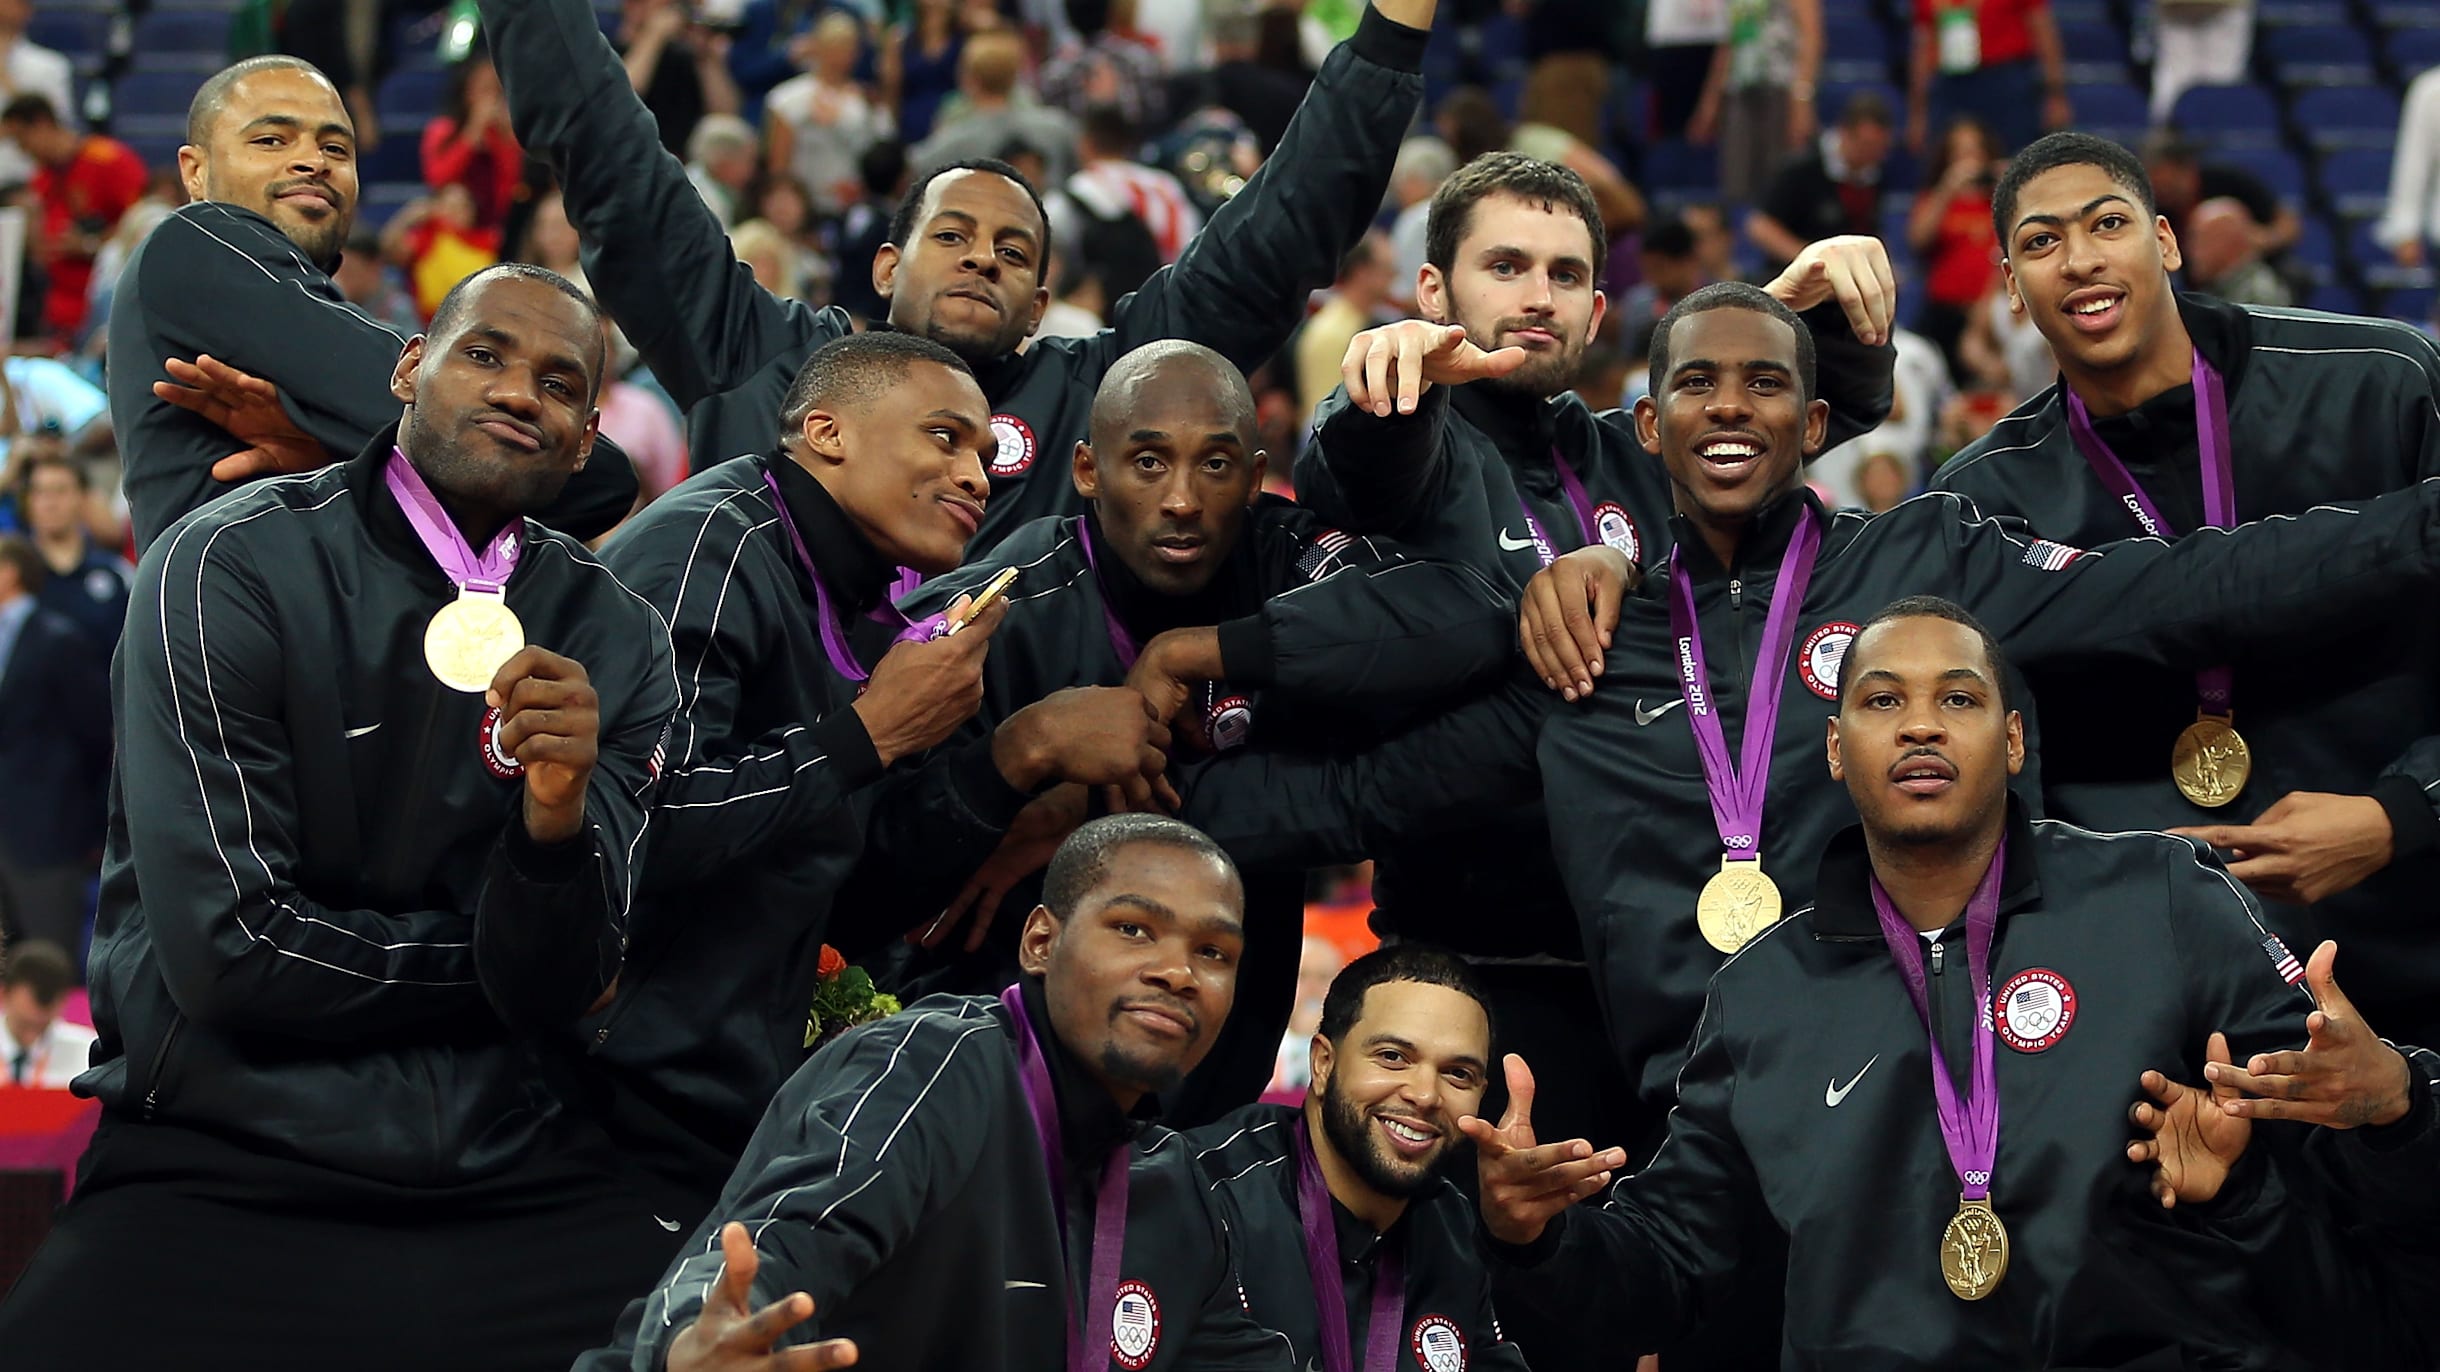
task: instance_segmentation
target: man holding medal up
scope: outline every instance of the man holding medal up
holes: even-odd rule
[[[2019,517],[2041,536],[2080,546],[2142,534],[2165,539],[2396,490],[2440,473],[2440,349],[2407,324],[2306,311],[2241,307],[2169,288],[2180,253],[2140,161],[2122,146],[2067,132],[2040,139],[2014,159],[1992,202],[2012,311],[2030,317],[2058,357],[2063,378],[1945,466],[1935,484],[1970,497],[1986,514]],[[2054,738],[2042,761],[2049,812],[2099,830],[2171,827],[2233,853],[2232,872],[2273,904],[2269,917],[2301,948],[2337,936],[2350,948],[2354,991],[2376,1023],[2410,1041],[2440,1040],[2440,941],[2428,936],[2440,879],[2440,694],[2440,627],[2429,614],[2403,612],[2322,645],[2315,653],[2261,652],[2193,674],[2151,668],[2121,674],[2106,699],[2073,689],[2068,662],[2032,678]]]
[[[1148,1119],[1209,1047],[1229,1012],[1243,939],[1241,891],[1229,861],[1199,833],[1165,817],[1133,813],[1092,821],[1062,843],[1023,936],[1025,979],[997,997],[936,996],[840,1036],[815,1055],[778,1094],[712,1213],[656,1288],[622,1317],[614,1346],[579,1360],[583,1372],[693,1372],[862,1365],[914,1372],[1294,1372],[1284,1340],[1249,1319],[1232,1276],[1228,1239],[1184,1141]]]
[[[1502,1338],[1476,1236],[1475,1210],[1441,1169],[1452,1153],[1464,1154],[1457,1123],[1479,1110],[1489,1071],[1492,1028],[1476,976],[1461,958],[1423,945],[1399,944],[1375,950],[1351,962],[1331,983],[1311,1046],[1312,1078],[1303,1106],[1254,1105],[1189,1136],[1221,1202],[1249,1312],[1292,1343],[1297,1365],[1327,1372],[1442,1372],[1458,1366],[1524,1372],[1522,1353]]]
[[[556,498],[592,443],[603,360],[598,313],[575,286],[540,268],[513,264],[482,271],[453,290],[391,377],[405,418],[348,464],[250,486],[167,529],[143,558],[112,683],[119,742],[91,982],[100,1040],[79,1088],[105,1105],[73,1199],[0,1315],[11,1367],[170,1366],[220,1348],[262,1368],[358,1367],[527,1369],[561,1365],[592,1341],[669,1245],[597,1129],[559,1108],[534,1062],[533,1040],[571,1025],[612,985],[628,938],[630,891],[677,688],[664,629],[582,546],[528,518]]]
[[[2129,1106],[2143,1072],[2166,1063],[2200,1082],[2208,1041],[2243,1056],[2292,1044],[2305,1001],[2286,979],[2248,895],[2192,843],[2164,835],[2101,835],[2025,816],[2007,790],[2025,755],[1998,643],[1954,603],[1918,596],[1872,615],[1847,648],[1827,737],[1829,766],[1863,819],[1822,854],[1812,904],[1752,940],[1713,977],[1662,1150],[1598,1208],[1572,1208],[1595,1166],[1567,1144],[1538,1146],[1527,1110],[1465,1125],[1478,1144],[1485,1226],[1498,1242],[1494,1291],[1534,1352],[1565,1346],[1559,1365],[1588,1367],[1599,1350],[1651,1346],[1702,1313],[1702,1285],[1737,1265],[1740,1221],[1759,1211],[1789,1239],[1784,1367],[2286,1367],[2248,1308],[2228,1244],[2278,1192],[2242,1166],[2208,1199],[2164,1210],[2126,1154]]]

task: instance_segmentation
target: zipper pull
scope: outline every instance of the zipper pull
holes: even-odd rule
[[[1731,608],[1735,610],[1741,608],[1742,583],[1740,578],[1733,578],[1729,584]]]
[[[1932,975],[1936,976],[1940,975],[1942,968],[1944,942],[1936,940],[1930,944],[1930,970]]]

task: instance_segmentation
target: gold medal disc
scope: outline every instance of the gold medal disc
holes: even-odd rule
[[[1959,1209],[1944,1229],[1940,1255],[1942,1274],[1950,1290],[1961,1300],[1973,1301],[1985,1298],[1998,1287],[2008,1268],[2010,1246],[2005,1226],[1993,1210],[1988,1199],[1970,1200],[1961,1197]]]
[[[424,643],[427,664],[440,682],[454,690],[477,694],[486,691],[500,668],[526,644],[521,623],[502,596],[462,591],[459,598],[443,606],[428,623]]]
[[[2226,716],[2202,714],[2178,736],[2172,751],[2172,779],[2182,795],[2198,806],[2216,808],[2229,804],[2239,795],[2250,776],[2251,760],[2249,747]]]
[[[1782,914],[1781,894],[1757,861],[1724,859],[1720,873],[1709,879],[1698,898],[1697,913],[1698,927],[1706,941],[1719,952],[1732,954],[1776,923]]]

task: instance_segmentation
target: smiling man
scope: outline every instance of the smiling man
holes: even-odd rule
[[[1023,935],[1024,980],[998,997],[933,997],[839,1036],[793,1077],[771,1106],[719,1201],[658,1287],[627,1310],[614,1345],[579,1362],[589,1372],[874,1366],[902,1372],[1022,1372],[1117,1367],[1133,1372],[1293,1372],[1284,1342],[1248,1319],[1231,1275],[1228,1241],[1182,1140],[1147,1119],[1211,1045],[1229,1014],[1243,935],[1241,890],[1229,861],[1200,834],[1165,817],[1126,814],[1089,823],[1062,843]]]
[[[2016,157],[1993,197],[2010,310],[2034,323],[2059,359],[2061,384],[2030,401],[1945,466],[1934,484],[1969,497],[1987,514],[2017,517],[2043,537],[2077,545],[2144,534],[2167,538],[2400,489],[2440,473],[2440,350],[2410,325],[2307,311],[2241,307],[2169,287],[2182,254],[2138,158],[2112,142],[2061,133],[2041,140]],[[2032,678],[2056,737],[2042,769],[2049,812],[2099,830],[2175,827],[2234,854],[2233,873],[2270,901],[2270,921],[2301,948],[2335,936],[2350,949],[2351,988],[2377,1024],[2411,1042],[2440,1042],[2440,946],[2424,935],[2440,878],[2440,700],[2429,687],[2440,662],[2440,629],[2427,614],[2400,614],[2329,641],[2322,652],[2267,651],[2209,664],[2207,672],[2127,671],[2105,701],[2050,673]],[[2208,778],[2180,762],[2198,731],[2241,741],[2243,769],[2232,758]]]
[[[1457,1121],[1479,1111],[1491,1061],[1492,1027],[1476,979],[1464,961],[1441,950],[1406,943],[1376,950],[1351,962],[1331,983],[1310,1049],[1312,1078],[1302,1107],[1254,1105],[1188,1136],[1222,1206],[1248,1310],[1257,1321],[1287,1337],[1301,1366],[1329,1372],[1442,1372],[1462,1366],[1522,1372],[1524,1359],[1502,1336],[1477,1243],[1474,1208],[1443,1171],[1466,1148]]]
[[[2276,1196],[2253,1170],[2165,1211],[2125,1153],[2129,1101],[2144,1070],[2164,1063],[2199,1083],[2209,1041],[2220,1059],[2288,1045],[2304,999],[2283,976],[2249,896],[2192,843],[2164,835],[2103,836],[2025,816],[2007,789],[2026,754],[1998,643],[1953,602],[1904,598],[1870,617],[1847,648],[1827,737],[1829,768],[1862,819],[1821,854],[1811,904],[1758,936],[1712,978],[1663,1148],[1598,1209],[1570,1210],[1595,1166],[1565,1145],[1539,1145],[1523,1107],[1494,1127],[1475,1119],[1486,1229],[1497,1240],[1494,1289],[1540,1359],[1586,1367],[1605,1350],[1652,1347],[1703,1313],[1704,1287],[1738,1268],[1737,1235],[1759,1218],[1788,1239],[1783,1367],[2291,1366],[2249,1310],[2233,1253],[2255,1206]]]
[[[264,1369],[326,1366],[335,1348],[363,1367],[527,1369],[566,1365],[666,1255],[669,1241],[596,1128],[559,1109],[533,1044],[577,1021],[619,973],[651,792],[677,691],[665,630],[582,546],[531,521],[561,491],[593,442],[602,363],[598,312],[564,278],[523,265],[490,268],[458,286],[392,370],[393,427],[346,465],[253,486],[176,524],[144,556],[112,682],[118,745],[90,982],[100,1040],[79,1088],[104,1106],[74,1197],[0,1315],[12,1366],[159,1366],[223,1348]]]
[[[322,73],[296,57],[249,58],[207,79],[194,96],[178,168],[190,202],[150,233],[129,260],[113,297],[108,388],[139,551],[188,512],[260,475],[309,470],[351,455],[396,423],[396,403],[384,383],[406,339],[347,302],[332,278],[358,207],[359,185],[353,125],[336,89]],[[580,538],[593,539],[625,517],[637,493],[634,472],[616,447],[598,439],[564,490],[538,518]],[[186,369],[206,355],[269,384],[253,393]],[[288,441],[259,448],[248,445],[274,431]]]

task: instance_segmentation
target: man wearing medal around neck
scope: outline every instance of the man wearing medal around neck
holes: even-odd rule
[[[779,1092],[717,1204],[656,1288],[626,1311],[613,1346],[578,1361],[580,1372],[872,1367],[921,1372],[1294,1372],[1285,1341],[1248,1318],[1232,1273],[1227,1236],[1183,1138],[1147,1120],[1210,1046],[1229,1012],[1244,934],[1241,889],[1229,861],[1203,836],[1167,817],[1130,813],[1089,822],[1062,844],[1024,934],[1025,978],[999,996],[932,996],[829,1042]]]
[[[1327,1372],[1523,1372],[1525,1359],[1501,1334],[1477,1240],[1474,1208],[1444,1172],[1444,1163],[1465,1153],[1457,1122],[1478,1111],[1491,1066],[1492,1028],[1477,980],[1462,958],[1424,945],[1398,944],[1364,954],[1341,971],[1328,990],[1311,1050],[1313,1075],[1302,1106],[1253,1105],[1187,1136],[1220,1199],[1249,1312],[1293,1343],[1297,1365]]]
[[[1934,485],[1968,496],[1987,516],[2018,518],[2038,536],[2079,547],[2140,534],[2187,538],[2210,524],[2262,519],[2406,488],[2440,473],[2440,349],[2411,325],[2303,310],[2243,307],[2170,289],[2180,252],[2139,159],[2116,144],[2079,134],[2051,134],[2018,154],[1992,202],[2011,311],[2031,319],[2059,358],[2061,384],[2029,401],[1943,467]],[[2038,672],[2032,681],[2057,736],[2042,767],[2047,812],[2101,830],[2173,827],[2232,855],[2231,871],[2269,902],[2268,920],[2300,950],[2335,936],[2349,947],[2354,995],[2384,1029],[2415,1042],[2440,1041],[2440,944],[2425,934],[2440,881],[2440,702],[2429,688],[2440,663],[2440,629],[2402,604],[2399,614],[2307,653],[2263,652],[2192,675],[2148,668],[2123,675],[2105,700]]]
[[[390,382],[404,418],[351,462],[250,486],[185,518],[152,544],[139,571],[113,685],[119,751],[91,982],[100,1041],[79,1087],[105,1107],[74,1198],[0,1315],[11,1365],[136,1367],[191,1361],[197,1348],[238,1350],[262,1368],[326,1366],[335,1348],[363,1367],[526,1369],[563,1364],[591,1343],[670,1242],[594,1125],[559,1106],[534,1047],[584,1016],[621,970],[647,813],[678,691],[665,629],[580,543],[534,523],[586,457],[604,365],[598,313],[574,285],[540,268],[508,264],[467,278],[397,362]],[[483,633],[448,628],[473,600]]]
[[[1012,618],[994,635],[981,708],[943,752],[987,750],[1012,763],[1059,733],[1060,704],[1082,691],[1135,684],[1192,753],[1220,753],[1278,737],[1337,740],[1497,679],[1513,655],[1513,609],[1476,571],[1417,559],[1387,541],[1346,535],[1295,504],[1260,493],[1266,461],[1246,380],[1222,355],[1189,341],[1149,343],[1116,363],[1101,384],[1088,442],[1069,455],[1090,513],[1035,521],[980,559],[927,584],[904,604],[914,613],[940,608],[1014,570]],[[959,785],[971,769],[954,763],[893,780],[876,816],[874,844],[933,854],[931,880],[860,883],[859,898],[898,904],[925,948],[908,974],[915,989],[993,992],[1016,977],[1017,933],[1038,895],[1041,866],[1069,831],[1109,800],[1073,780],[1035,799],[1011,826],[973,808],[907,794]],[[1293,1004],[1306,883],[1304,868],[1246,871],[1250,948],[1229,1030],[1194,1078],[1167,1102],[1172,1127],[1200,1125],[1257,1097],[1270,1077]],[[978,869],[957,868],[937,858],[951,847],[992,854]],[[941,825],[962,820],[980,830],[972,841],[947,842]]]
[[[890,603],[903,567],[934,576],[955,569],[982,516],[995,440],[982,395],[968,367],[940,343],[880,331],[843,339],[813,354],[794,384],[772,449],[703,470],[661,497],[605,544],[603,559],[670,624],[683,692],[632,949],[614,1001],[581,1027],[572,1044],[612,1131],[663,1185],[664,1217],[695,1216],[717,1192],[770,1098],[803,1059],[823,944],[879,943],[886,906],[840,895],[860,862],[880,893],[980,864],[1033,793],[1070,779],[1122,786],[1147,804],[1170,737],[1141,694],[1114,688],[1046,703],[1021,757],[987,747],[927,757],[978,709],[988,644],[1011,603],[960,598],[914,623]],[[886,777],[939,765],[951,773],[902,819],[914,839],[870,861],[866,834]],[[834,909],[856,921],[831,930]]]
[[[1913,596],[1870,616],[1848,647],[1827,732],[1828,764],[1863,822],[1830,841],[1806,906],[1749,943],[1712,978],[1663,1148],[1598,1207],[1574,1206],[1606,1171],[1569,1144],[1539,1145],[1526,1110],[1465,1126],[1478,1145],[1485,1226],[1495,1242],[1494,1293],[1538,1356],[1548,1339],[1579,1353],[1654,1346],[1701,1313],[1705,1286],[1736,1267],[1740,1220],[1759,1211],[1790,1240],[1782,1366],[1905,1368],[2123,1365],[2149,1357],[2237,1368],[2292,1366],[2251,1314],[2227,1246],[2277,1193],[2243,1170],[2210,1201],[2163,1211],[2125,1150],[2128,1110],[2143,1071],[2164,1062],[2199,1082],[2208,1038],[2243,1055],[2290,1045],[2304,1003],[2271,955],[2252,900],[2206,851],[2169,835],[2100,835],[2028,816],[2008,788],[2025,755],[1999,644],[1953,602]]]

